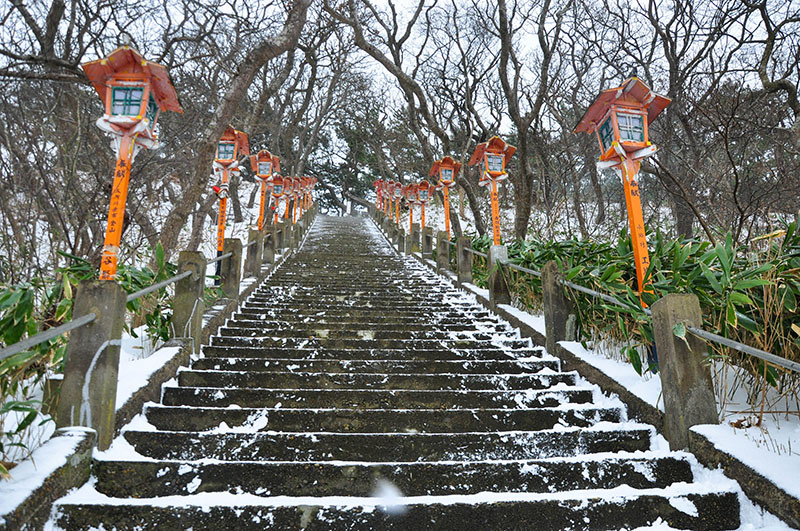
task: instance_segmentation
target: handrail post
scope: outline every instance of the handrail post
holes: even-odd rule
[[[220,284],[225,297],[231,299],[238,299],[241,279],[242,244],[240,239],[236,238],[225,238],[223,242],[223,255],[232,252],[232,256],[221,261]]]
[[[432,227],[428,226],[422,229],[421,235],[422,239],[421,250],[423,258],[427,259],[431,259],[433,255],[433,231]]]
[[[97,445],[100,450],[108,449],[114,435],[120,344],[125,317],[126,293],[115,281],[103,280],[82,281],[78,286],[73,307],[73,314],[80,315],[95,313],[95,321],[71,331],[65,361],[64,376],[56,421],[59,428],[70,426],[87,426],[97,431]]]
[[[274,263],[275,259],[275,242],[276,232],[274,226],[269,226],[268,230],[264,233],[263,237],[262,258],[262,263]]]
[[[489,250],[488,257],[488,283],[490,298],[490,307],[495,308],[501,304],[511,304],[511,299],[506,277],[504,273],[505,268],[502,262],[507,261],[508,257],[507,247],[504,245],[492,245]]]
[[[685,331],[685,326],[702,327],[702,313],[697,296],[693,294],[669,294],[652,304],[652,325],[658,356],[659,372],[664,400],[664,432],[671,449],[675,450],[687,448],[689,444],[689,429],[696,424],[718,424],[719,420],[709,367],[704,365],[706,346],[702,340]],[[684,326],[682,337],[676,336],[676,327]]]
[[[396,228],[395,238],[398,250],[401,254],[406,252],[406,236],[403,230],[399,228]]]
[[[202,253],[191,251],[180,251],[178,261],[178,272],[192,271],[192,275],[180,280],[176,283],[173,301],[173,310],[172,323],[175,337],[183,337],[192,338],[194,342],[193,348],[195,352],[199,351],[202,329],[202,319],[205,308],[204,301],[204,294],[206,267],[206,261]]]
[[[263,240],[264,236],[263,232],[256,229],[250,229],[248,236],[248,243],[255,241],[256,242],[248,247],[245,262],[245,274],[256,278],[260,275],[263,253]]]
[[[417,223],[413,223],[411,226],[409,241],[407,244],[407,254],[411,254],[420,251],[420,225]]]
[[[466,236],[457,237],[456,259],[457,257],[457,282],[459,286],[466,283],[472,283],[472,265],[473,255],[467,250],[471,248],[471,239]]]
[[[287,246],[286,225],[283,221],[279,221],[276,226],[276,229],[278,236],[276,240],[277,246],[281,253]]]
[[[446,231],[438,231],[436,241],[436,261],[439,272],[450,269],[450,248],[448,234]]]
[[[557,343],[568,339],[567,334],[567,325],[569,318],[571,306],[564,293],[563,276],[557,261],[550,260],[543,267],[541,271],[542,288],[544,307],[546,350],[550,353],[555,355]]]

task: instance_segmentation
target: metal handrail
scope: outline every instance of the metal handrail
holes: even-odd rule
[[[541,272],[526,268],[513,263],[507,260],[498,260],[502,265],[518,271],[530,274],[534,276],[540,277],[542,276]]]
[[[253,240],[243,245],[243,249],[246,248],[247,248],[253,245],[257,242],[257,240]]]
[[[762,350],[713,333],[702,329],[691,326],[685,326],[687,330],[696,336],[706,340],[716,342],[738,351],[754,356],[767,362],[784,368],[791,371],[800,372],[800,363],[798,363]]]
[[[126,302],[130,302],[150,293],[158,290],[191,275],[193,271],[185,271],[185,272],[162,281],[136,292],[129,294],[126,299]]]
[[[4,360],[9,357],[33,347],[67,332],[96,320],[96,313],[89,313],[89,314],[75,318],[64,324],[47,330],[25,339],[5,348],[0,349],[0,361]]]
[[[457,247],[457,243],[453,242],[449,240],[444,240],[447,244],[453,247]]]
[[[756,357],[774,365],[796,372],[800,372],[800,363],[784,358],[768,352],[693,326],[686,326],[686,330],[699,338],[721,344],[738,351]],[[588,295],[597,297],[607,302],[618,305],[625,306],[624,302],[614,296],[593,290],[566,280],[561,280],[561,284],[565,286]],[[541,277],[541,272],[529,269],[513,264],[506,260],[502,260],[501,264],[510,268]],[[645,314],[652,317],[652,311],[648,308],[642,308]]]
[[[473,254],[476,255],[480,256],[486,259],[488,259],[488,255],[479,251],[473,249],[469,247],[465,247],[464,250]]]
[[[211,260],[207,261],[206,265],[209,265],[215,263],[232,256],[234,252],[228,252]]]

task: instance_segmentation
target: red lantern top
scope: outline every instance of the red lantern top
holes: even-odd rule
[[[271,179],[272,185],[272,196],[276,198],[281,197],[284,193],[284,178],[278,174],[274,174]]]
[[[273,170],[279,171],[279,168],[275,169],[273,167],[273,159],[277,158],[272,155],[268,150],[261,150],[256,154],[250,156],[251,168],[256,175],[263,180],[269,180],[272,174]]]
[[[604,90],[587,110],[574,132],[596,133],[601,150],[600,161],[618,160],[632,154],[633,158],[640,158],[655,153],[655,148],[649,141],[649,124],[672,102],[669,98],[656,94],[638,78],[632,77],[624,82],[620,87]]]
[[[219,141],[215,160],[220,163],[236,161],[240,155],[250,155],[248,137],[246,133],[234,129],[233,126],[228,126]]]
[[[437,161],[435,161],[429,173],[429,176],[439,176],[439,181],[437,185],[437,189],[441,189],[443,187],[450,187],[454,184],[455,178],[461,168],[462,164],[455,161],[451,156],[447,156]]]
[[[481,164],[482,173],[492,179],[496,179],[506,174],[505,168],[507,163],[516,151],[516,147],[509,145],[497,136],[493,136],[488,142],[478,144],[468,163],[470,166],[478,164]]]

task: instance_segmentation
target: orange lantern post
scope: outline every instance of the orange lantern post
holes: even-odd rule
[[[285,208],[284,219],[288,221],[290,213],[290,203],[293,193],[293,187],[294,179],[291,177],[284,177],[283,182],[283,193],[285,200]]]
[[[265,212],[267,207],[267,192],[268,184],[271,178],[273,169],[273,156],[266,150],[260,150],[258,153],[250,157],[251,165],[252,170],[261,181],[261,188],[259,212],[258,223],[258,230],[262,232],[264,225]]]
[[[279,175],[277,175],[272,177],[272,189],[271,194],[273,199],[274,211],[274,224],[277,225],[279,219],[280,203],[280,199],[284,193],[284,179]]]
[[[293,201],[292,210],[292,223],[295,224],[297,219],[297,211],[299,198],[302,192],[303,181],[301,177],[293,177],[292,196]]]
[[[430,176],[434,176],[438,175],[439,179],[436,189],[441,189],[444,198],[445,230],[447,232],[448,240],[450,239],[450,214],[449,189],[455,185],[455,177],[461,169],[462,164],[457,162],[452,158],[447,156],[434,163],[429,174]]]
[[[417,200],[421,206],[421,229],[424,230],[426,221],[425,212],[425,208],[426,204],[430,197],[430,192],[433,187],[429,181],[423,179],[417,186]]]
[[[386,215],[391,217],[393,213],[393,203],[394,189],[395,181],[391,180],[385,182],[384,188],[385,202],[385,211]]]
[[[376,207],[378,210],[382,210],[382,199],[383,189],[382,191],[383,180],[379,179],[373,182],[373,185],[376,191]]]
[[[112,137],[112,145],[117,152],[117,156],[109,208],[108,218],[100,269],[100,278],[106,280],[115,279],[129,184],[131,165],[139,149],[143,148],[150,149],[158,146],[158,136],[155,130],[161,111],[183,112],[165,66],[144,60],[137,51],[125,45],[113,51],[108,57],[83,64],[82,68],[104,104],[105,114],[97,120],[96,125]]]
[[[491,185],[491,198],[493,233],[493,245],[500,245],[501,238],[500,227],[497,182],[507,178],[506,165],[515,152],[517,148],[506,143],[496,135],[487,142],[478,144],[469,161],[470,166],[478,164],[481,171],[481,177],[478,184],[484,186]]]
[[[584,132],[596,135],[601,151],[599,168],[614,168],[620,176],[624,187],[639,293],[650,291],[647,273],[650,262],[642,211],[639,186],[636,178],[643,158],[653,155],[658,148],[649,141],[648,126],[671,102],[669,98],[656,94],[638,78],[632,77],[624,82],[620,87],[604,90],[590,106],[574,131],[575,133]]]
[[[245,133],[234,129],[231,125],[227,127],[219,141],[213,168],[214,173],[220,175],[220,185],[213,187],[219,199],[219,206],[217,236],[217,256],[222,256],[227,212],[228,184],[230,173],[238,174],[240,171],[238,159],[242,155],[246,156],[250,154],[249,149],[248,137]],[[221,262],[217,262],[216,273],[218,277],[221,270]]]

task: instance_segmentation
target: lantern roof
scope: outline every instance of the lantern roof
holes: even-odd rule
[[[258,162],[273,162],[273,156],[266,150],[261,150],[255,154],[250,156],[251,168],[253,172],[258,172]]]
[[[82,67],[87,77],[100,97],[104,100],[108,86],[109,79],[120,78],[131,80],[139,79],[149,81],[153,97],[160,110],[183,113],[175,89],[170,80],[166,67],[157,63],[146,61],[139,52],[128,46],[122,46],[113,51],[108,57],[84,63]]]
[[[248,135],[241,131],[235,130],[230,124],[223,133],[220,139],[221,142],[235,142],[238,147],[238,155],[249,155],[250,153]]]
[[[608,110],[613,104],[631,108],[646,109],[647,113],[648,124],[652,123],[661,112],[671,103],[671,99],[655,93],[644,83],[636,77],[632,77],[623,82],[621,86],[604,90],[590,106],[574,130],[574,133],[584,132],[591,133],[596,129]]]
[[[516,147],[506,143],[499,136],[494,136],[488,141],[477,145],[468,163],[471,166],[481,162],[486,152],[500,154],[504,155],[506,165],[515,152],[516,151]]]
[[[278,156],[276,155],[272,155],[272,162],[273,172],[280,172],[280,160]]]
[[[450,156],[447,156],[439,160],[435,161],[429,173],[429,176],[437,176],[441,167],[448,168],[452,167],[454,175],[458,173],[462,165],[461,163],[457,162]]]

